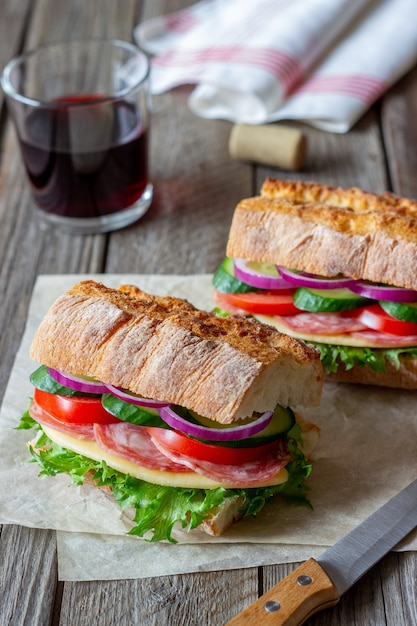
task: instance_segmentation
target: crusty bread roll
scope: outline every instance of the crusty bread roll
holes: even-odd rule
[[[242,200],[236,207],[232,221],[226,252],[228,256],[272,263],[325,276],[336,276],[340,274],[354,278],[386,283],[411,289],[417,289],[417,218],[394,211],[356,211],[352,208],[316,203],[299,204],[291,199],[263,195]]]
[[[236,207],[230,230],[226,253],[230,257],[270,263],[329,277],[341,275],[364,280],[417,290],[417,201],[387,193],[379,194],[368,193],[358,188],[344,189],[314,182],[290,181],[267,178],[261,187],[261,195],[243,200]],[[356,366],[348,370],[340,363],[337,373],[326,375],[329,379],[345,382],[376,385],[407,389],[417,389],[417,359],[405,354],[399,357],[399,364],[386,359],[386,372],[376,372],[368,366]]]
[[[286,406],[319,404],[323,378],[323,373],[318,350],[256,321],[242,318],[219,318],[212,314],[195,309],[190,303],[175,298],[151,296],[129,285],[117,291],[94,281],[85,281],[76,285],[54,303],[39,326],[31,347],[31,358],[45,365],[69,373],[88,376],[147,397],[184,406],[221,423],[228,423],[257,411],[272,409],[278,404]]]

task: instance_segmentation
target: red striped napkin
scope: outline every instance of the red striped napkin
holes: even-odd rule
[[[371,105],[417,61],[417,20],[415,16],[416,0],[203,0],[184,10],[144,22],[135,29],[135,36],[139,45],[153,55],[151,80],[153,93],[157,94],[182,84],[196,84],[189,100],[190,109],[199,116],[254,124],[287,119],[299,120],[332,132],[347,132]]]

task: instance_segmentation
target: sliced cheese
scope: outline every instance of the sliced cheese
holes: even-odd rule
[[[233,484],[220,483],[192,471],[180,472],[173,472],[150,469],[132,462],[117,455],[106,452],[99,447],[96,442],[77,438],[47,426],[42,426],[45,433],[51,440],[63,447],[97,461],[105,461],[112,468],[122,473],[127,474],[150,483],[166,486],[205,489],[212,489],[220,487],[227,488],[234,488]],[[288,471],[284,468],[272,478],[257,486],[267,486],[278,485],[288,481]]]
[[[392,343],[385,343],[381,340],[374,342],[370,340],[365,340],[355,337],[348,333],[331,334],[331,335],[300,333],[295,331],[284,323],[282,318],[278,318],[274,316],[259,314],[253,316],[263,323],[274,326],[281,332],[301,340],[334,345],[343,345],[361,348],[390,348],[394,347]],[[400,343],[397,347],[401,347]]]

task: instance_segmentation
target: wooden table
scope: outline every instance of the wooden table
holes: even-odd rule
[[[13,130],[5,110],[1,119],[0,240],[0,329],[0,400],[3,394],[23,330],[32,289],[38,274],[73,273],[164,273],[195,274],[213,271],[224,255],[227,233],[234,207],[241,198],[256,194],[265,176],[296,177],[381,192],[388,190],[417,199],[417,68],[406,76],[346,135],[336,135],[305,128],[310,147],[304,171],[294,174],[230,160],[227,147],[231,124],[221,121],[206,121],[191,115],[186,105],[189,88],[181,88],[154,98],[152,137],[152,175],[156,195],[150,212],[134,226],[112,234],[82,237],[40,230],[34,217],[31,200]],[[57,582],[56,533],[15,526],[2,526],[0,546],[0,626],[45,625],[146,625],[223,624],[294,568],[294,564],[230,571],[111,582]],[[132,29],[141,19],[175,10],[192,2],[153,0],[2,0],[0,4],[0,67],[17,52],[43,42],[94,35],[132,39]],[[416,591],[417,581],[417,558],[415,553],[390,553],[343,598],[338,606],[310,619],[308,625],[384,625],[407,626],[417,623]]]

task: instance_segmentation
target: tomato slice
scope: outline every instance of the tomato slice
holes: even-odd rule
[[[279,439],[266,444],[254,447],[243,448],[234,448],[204,443],[182,434],[177,431],[153,427],[145,427],[151,436],[151,437],[174,452],[191,458],[223,465],[237,465],[256,461],[265,457],[270,454],[275,452],[280,448],[281,444]]]
[[[114,423],[120,421],[104,409],[101,402],[101,398],[88,397],[82,396],[65,396],[49,393],[36,388],[34,389],[34,399],[41,409],[48,413],[56,419],[63,422],[77,424],[91,424],[95,423],[106,424]]]
[[[273,315],[291,315],[299,312],[299,309],[294,305],[293,296],[295,289],[282,289],[278,290],[268,290],[260,292],[234,293],[222,293],[215,290],[215,298],[216,304],[220,307],[233,312],[240,309],[249,313],[259,313]]]
[[[410,335],[417,335],[417,323],[405,322],[393,317],[383,310],[379,304],[374,304],[369,306],[365,307],[349,312],[350,316],[354,317],[371,329],[390,334],[403,336]]]
[[[94,424],[77,424],[69,422],[64,422],[54,417],[48,412],[41,408],[37,402],[34,399],[29,408],[29,415],[42,426],[50,427],[57,431],[62,432],[78,439],[82,439],[86,440],[95,441],[94,434]]]

